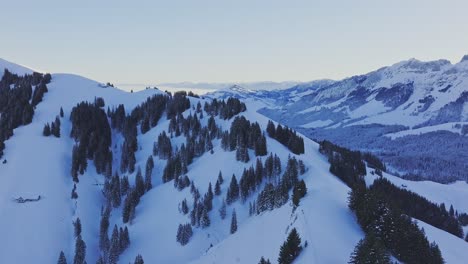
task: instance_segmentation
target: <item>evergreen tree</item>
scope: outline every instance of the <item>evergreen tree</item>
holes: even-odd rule
[[[233,209],[230,228],[230,233],[233,234],[237,231],[237,218],[235,209]]]
[[[51,129],[51,133],[56,137],[59,138],[60,136],[60,127],[61,123],[59,118],[58,115],[53,123],[54,125],[54,129]]]
[[[299,204],[300,199],[306,195],[307,191],[306,185],[303,179],[302,181],[297,182],[294,187],[293,190],[293,195],[292,200],[294,205],[297,207]]]
[[[223,198],[221,207],[220,207],[219,211],[221,219],[223,219],[224,220],[226,216],[226,203],[224,199],[225,198]]]
[[[138,195],[138,197],[140,197],[144,195],[146,189],[145,186],[145,182],[144,182],[140,167],[138,167],[138,168],[135,180],[135,189]]]
[[[191,225],[188,223],[183,225],[179,223],[179,227],[177,233],[176,239],[182,246],[186,245],[189,241],[193,233]]]
[[[181,210],[183,214],[187,214],[189,210],[187,203],[187,199],[186,201],[185,197],[181,204]]]
[[[62,106],[60,109],[60,117],[64,118],[62,117],[64,117],[64,112]]]
[[[116,225],[114,225],[114,227],[111,238],[110,243],[110,245],[108,257],[108,264],[116,264],[118,260],[120,252],[120,246],[119,233],[118,229]]]
[[[110,243],[108,235],[108,229],[110,224],[109,221],[110,213],[110,209],[111,208],[107,207],[106,208],[101,216],[100,227],[99,246],[102,251],[105,252],[109,249]]]
[[[63,251],[61,251],[59,257],[57,264],[67,264],[67,262]]]
[[[112,203],[115,209],[121,205],[121,189],[120,178],[116,170],[115,176],[112,178],[111,189],[111,193]]]
[[[212,200],[214,196],[212,188],[212,185],[210,181],[209,184],[207,193],[207,197],[211,200]]]
[[[269,259],[265,260],[263,256],[262,256],[260,260],[259,264],[271,264],[270,260]]]
[[[219,180],[217,180],[215,186],[214,194],[218,196],[219,194],[220,196],[221,192],[220,184]]]
[[[128,194],[128,191],[130,187],[130,184],[127,176],[123,176],[125,177],[122,177],[121,184],[121,194],[122,196]]]
[[[74,227],[74,231],[75,237],[77,237],[81,235],[82,228],[80,218],[77,218],[75,222],[73,222]]]
[[[233,174],[229,188],[228,188],[226,200],[227,204],[230,204],[236,201],[239,197],[239,187],[236,176]]]
[[[72,263],[77,264],[84,264],[86,263],[85,259],[86,255],[86,245],[82,238],[80,234],[76,239],[75,249],[74,262]]]
[[[145,182],[146,190],[150,190],[152,187],[152,173],[154,166],[154,161],[151,155],[150,155],[147,160],[146,164],[145,177]]]
[[[51,135],[51,129],[49,123],[46,123],[43,130],[43,135],[47,137]]]
[[[144,264],[144,262],[143,258],[140,254],[138,255],[137,255],[135,259],[134,264]]]
[[[360,240],[356,246],[354,250],[348,263],[357,264],[371,263],[380,264],[390,264],[390,257],[382,242],[372,232],[367,234],[365,238]]]
[[[280,249],[280,251],[278,261],[279,264],[289,264],[293,262],[297,257],[300,253],[302,249],[301,243],[301,239],[295,228],[293,228],[289,234],[287,239],[283,244]]]
[[[218,180],[219,184],[221,184],[225,181],[224,180],[222,176],[222,172],[220,170],[218,176],[217,182]]]
[[[201,227],[204,228],[208,227],[210,224],[210,220],[208,215],[208,211],[206,207],[204,206],[202,211],[201,220]]]
[[[121,235],[120,234],[120,238],[121,252],[122,252],[129,247],[130,243],[130,240],[128,228],[126,225]]]

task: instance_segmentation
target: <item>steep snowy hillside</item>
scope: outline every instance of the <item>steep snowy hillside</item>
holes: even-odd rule
[[[330,172],[330,164],[317,143],[279,125],[271,131],[269,119],[258,112],[271,104],[266,93],[263,97],[247,96],[241,101],[226,97],[221,93],[201,98],[179,93],[170,96],[156,88],[130,93],[75,75],[53,73],[40,103],[35,104],[31,123],[23,122],[5,142],[4,154],[0,164],[0,233],[4,239],[0,244],[0,263],[56,263],[62,250],[69,263],[85,263],[77,260],[84,255],[87,263],[133,263],[137,255],[141,255],[146,263],[258,263],[262,257],[276,263],[282,246],[293,229],[298,231],[302,250],[294,263],[346,263],[359,240],[368,236],[347,204],[351,187]],[[468,244],[458,237],[421,222],[430,241],[438,244],[447,263],[461,263],[468,258]],[[408,187],[436,203],[453,204],[460,213],[466,212],[466,186],[451,187],[407,183]],[[295,87],[283,99],[292,105],[300,96],[312,92],[306,88]],[[365,178],[369,186],[376,177],[368,171]],[[245,95],[245,90],[235,87],[229,91]],[[307,189],[304,197],[298,196],[302,189],[302,179]],[[321,89],[328,81],[316,83],[316,89]],[[435,190],[440,193],[450,190],[449,194],[434,195]],[[47,134],[47,125],[53,126]],[[385,173],[386,178],[394,177]]]
[[[33,70],[30,69],[20,65],[13,63],[12,63],[1,58],[0,59],[0,80],[3,76],[5,68],[6,69],[7,69],[11,72],[19,75],[30,74],[32,74]]]
[[[452,64],[446,60],[424,62],[413,59],[394,64],[363,75],[355,76],[339,81],[328,81],[299,86],[284,90],[269,91],[220,91],[213,94],[217,96],[253,97],[268,103],[266,108],[259,110],[262,114],[296,129],[313,139],[327,139],[350,148],[373,152],[383,159],[397,172],[444,182],[456,180],[468,180],[466,160],[468,124],[468,55],[458,63]],[[407,141],[413,142],[413,146],[406,148]],[[404,135],[417,135],[416,140]],[[450,148],[450,154],[443,150]]]

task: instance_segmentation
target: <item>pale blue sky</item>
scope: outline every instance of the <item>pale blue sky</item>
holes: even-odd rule
[[[336,79],[362,73],[412,57],[423,60],[445,58],[457,63],[468,50],[468,1],[435,1],[431,0],[421,1],[336,0],[322,1],[254,1],[201,0],[185,1],[67,1],[61,0],[45,1],[0,0],[0,57],[47,72],[72,72],[103,82],[124,83],[153,83],[186,81],[213,82],[279,81],[292,80],[305,81],[323,78]]]

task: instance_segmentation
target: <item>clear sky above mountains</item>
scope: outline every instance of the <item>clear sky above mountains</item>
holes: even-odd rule
[[[423,60],[430,60],[442,58],[457,62],[468,52],[467,1],[400,1],[345,1],[202,1],[75,1],[12,1],[0,0],[2,8],[0,19],[1,27],[0,57],[43,71],[54,72],[72,72],[104,82],[142,84],[189,81],[221,82],[274,81],[296,80],[305,81],[323,78],[337,79],[370,71],[383,66],[414,57]]]

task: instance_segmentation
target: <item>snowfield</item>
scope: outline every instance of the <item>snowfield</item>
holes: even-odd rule
[[[251,195],[244,205],[240,200],[228,206],[226,219],[222,220],[218,212],[233,174],[240,178],[244,169],[256,163],[253,152],[249,152],[251,159],[247,164],[235,160],[235,152],[222,151],[220,140],[213,141],[214,154],[207,152],[192,163],[187,174],[202,194],[206,192],[210,182],[214,186],[220,170],[224,179],[221,196],[214,196],[213,210],[209,213],[211,224],[207,229],[193,228],[194,233],[187,245],[181,246],[176,240],[177,226],[190,222],[189,215],[183,215],[179,210],[180,203],[185,197],[191,208],[193,200],[188,188],[178,192],[172,181],[162,184],[161,175],[166,162],[154,156],[155,166],[152,176],[153,188],[144,195],[136,208],[136,218],[128,225],[131,244],[120,256],[119,263],[133,263],[136,255],[141,253],[146,263],[257,263],[262,256],[276,264],[280,247],[293,227],[299,231],[303,245],[307,240],[307,246],[294,263],[346,263],[356,244],[364,235],[348,205],[348,187],[329,172],[329,164],[324,156],[319,153],[318,144],[304,137],[306,153],[295,157],[304,161],[307,171],[301,178],[305,181],[308,191],[295,211],[290,201],[280,208],[249,217],[249,204],[257,195]],[[66,74],[53,74],[43,101],[37,106],[32,123],[15,129],[13,137],[6,141],[5,156],[6,164],[0,164],[0,233],[4,240],[0,245],[0,263],[56,263],[61,249],[65,253],[68,263],[73,263],[75,241],[72,222],[79,216],[83,227],[82,235],[87,247],[86,257],[87,263],[95,263],[100,254],[98,245],[101,210],[104,200],[101,190],[104,176],[98,175],[92,162],[88,162],[88,168],[77,185],[78,200],[71,199],[73,183],[70,173],[72,148],[75,141],[70,136],[71,126],[69,115],[73,106],[82,101],[93,102],[96,97],[102,97],[105,102],[105,109],[124,104],[127,113],[150,96],[162,92],[156,89],[151,89],[130,93],[111,87],[103,88],[96,82],[76,75]],[[398,186],[403,185],[435,202],[451,204],[460,211],[468,212],[468,187],[466,183],[458,182],[449,186],[430,182],[411,182],[386,174],[384,175]],[[420,222],[430,241],[437,241],[447,263],[464,263],[468,258],[468,243],[445,232]],[[152,154],[153,143],[162,131],[167,131],[169,123],[164,114],[157,126],[143,135],[138,131],[137,167],[144,169],[147,157]],[[242,113],[248,120],[259,123],[264,131],[269,119],[256,111],[266,106],[261,100],[246,99],[247,111]],[[45,123],[53,121],[58,114],[61,106],[66,114],[61,120],[61,138],[43,137],[42,132]],[[276,153],[281,159],[283,172],[289,155],[294,156],[288,149],[272,138],[267,137],[268,152]],[[112,137],[112,146],[114,153],[114,168],[118,166],[122,136],[114,131]],[[109,236],[114,224],[122,226],[122,206],[112,211]],[[232,210],[237,212],[238,231],[231,235],[229,231]],[[36,198],[40,194],[41,201],[21,204],[14,202],[13,198]],[[233,119],[228,121],[216,119],[217,124],[228,130]],[[192,106],[210,99],[190,98]],[[185,141],[184,137],[170,139],[178,145]],[[135,173],[128,175],[131,185],[135,180]],[[206,124],[208,116],[205,112],[201,124]],[[368,184],[373,181],[370,174],[366,176]],[[193,111],[191,107],[184,113],[185,117]]]

